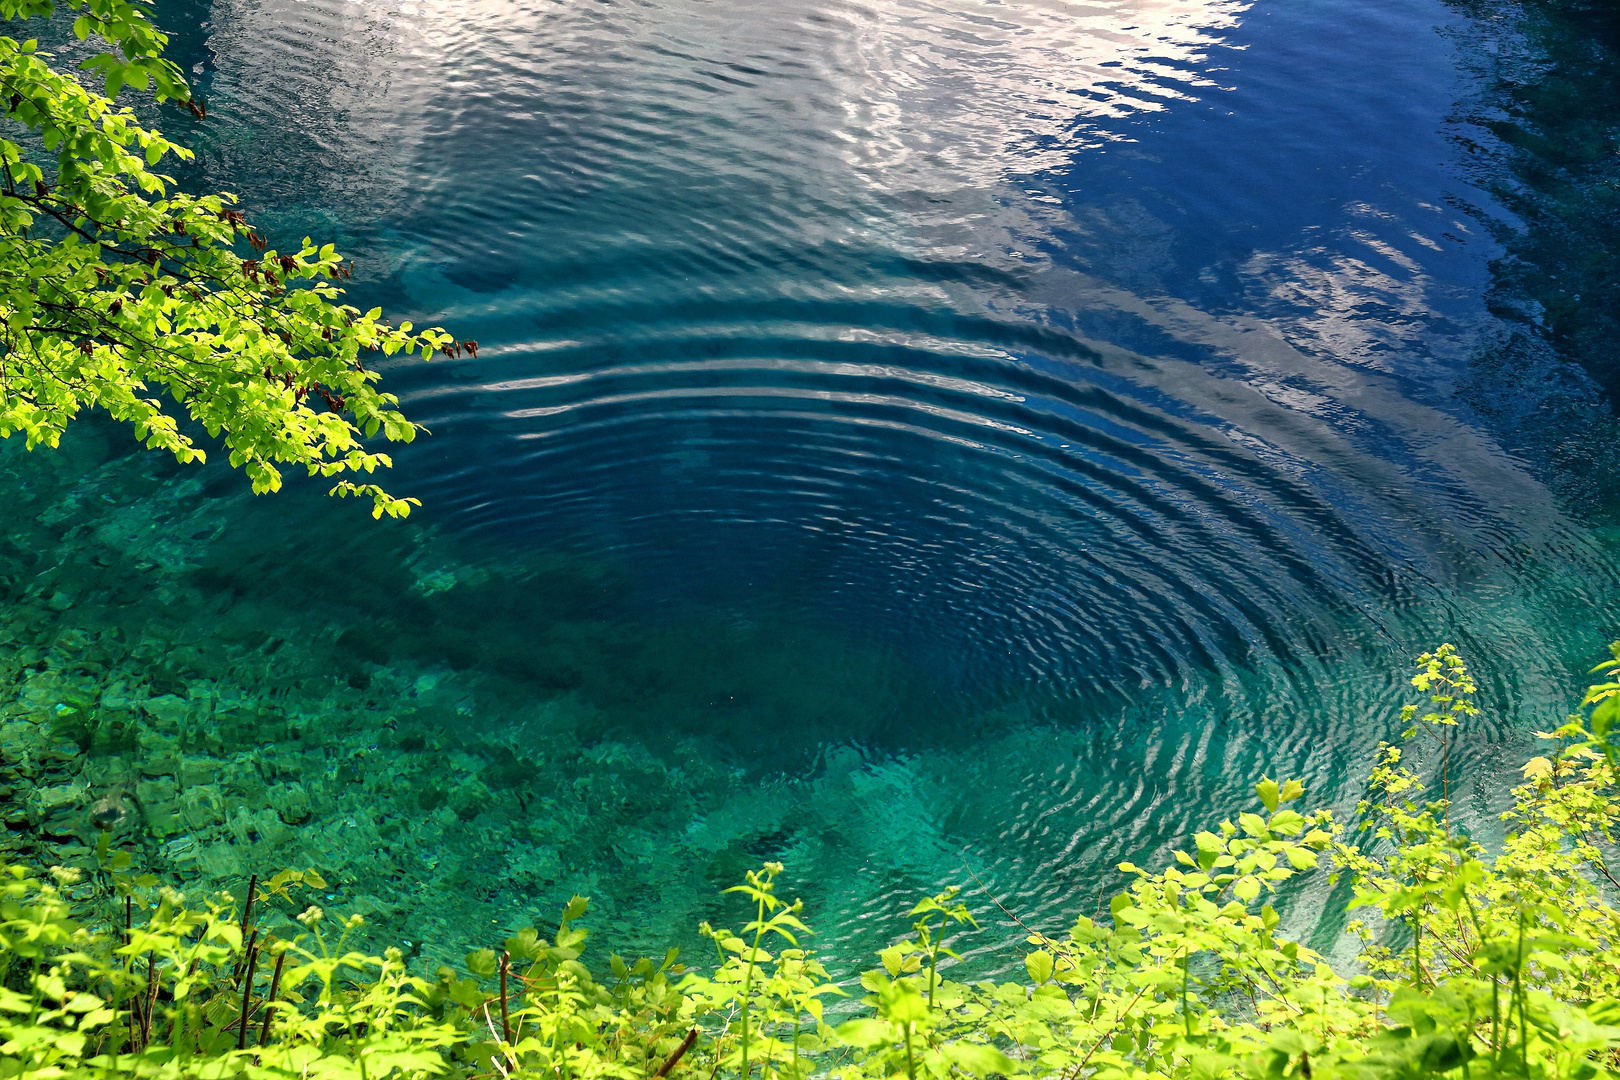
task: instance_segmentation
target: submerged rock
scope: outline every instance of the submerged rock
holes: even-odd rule
[[[211,784],[184,788],[179,797],[180,814],[193,830],[205,830],[212,826],[223,824],[226,818],[226,813],[224,797],[217,786]]]
[[[91,807],[89,815],[90,823],[99,830],[109,832],[118,828],[128,816],[128,808],[120,791],[96,801]]]
[[[307,791],[302,784],[297,782],[277,785],[269,791],[270,802],[281,820],[291,825],[301,824],[310,818],[312,810],[311,802]]]
[[[713,892],[699,861],[682,856],[700,805],[723,802],[739,777],[697,744],[679,751],[679,768],[602,734],[612,719],[576,692],[504,701],[441,658],[412,667],[336,625],[322,629],[313,613],[216,606],[194,583],[207,540],[219,530],[208,503],[117,471],[146,468],[131,461],[63,487],[68,492],[97,485],[120,493],[119,510],[89,499],[57,503],[59,525],[17,522],[0,544],[0,852],[38,864],[95,868],[94,845],[102,838],[131,855],[134,867],[196,894],[243,887],[248,874],[319,868],[336,903],[368,915],[376,931],[428,942],[432,963],[449,960],[500,931],[551,919],[573,893],[590,893],[605,918],[621,899],[663,894],[678,904]],[[440,578],[421,600],[441,601],[479,583],[454,567]],[[589,662],[571,640],[560,651],[571,670]],[[751,822],[751,804],[714,820]],[[0,445],[0,475],[11,459]],[[148,523],[132,534],[133,514]]]

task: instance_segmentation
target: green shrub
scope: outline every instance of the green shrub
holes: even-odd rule
[[[913,936],[885,949],[859,982],[864,995],[827,1011],[828,999],[848,996],[805,945],[801,906],[776,894],[780,864],[767,864],[731,890],[750,906],[742,931],[702,926],[717,952],[711,967],[688,971],[672,948],[661,960],[609,958],[604,972],[583,965],[585,899],[576,897],[549,939],[531,929],[467,957],[465,975],[442,967],[432,981],[409,973],[397,950],[377,958],[345,949],[358,916],[332,927],[319,907],[308,907],[292,940],[273,940],[254,929],[253,907],[324,885],[314,873],[284,871],[255,888],[239,914],[227,896],[200,906],[127,872],[127,859],[100,849],[105,876],[124,900],[123,921],[73,918],[60,890],[76,871],[39,875],[11,866],[0,881],[0,1077],[493,1077],[751,1077],[1042,1077],[1302,1078],[1613,1076],[1620,1058],[1620,915],[1604,891],[1618,887],[1606,861],[1620,800],[1611,732],[1620,709],[1620,681],[1593,686],[1580,713],[1546,737],[1554,747],[1525,764],[1502,850],[1491,856],[1449,820],[1451,730],[1474,713],[1473,685],[1455,651],[1446,646],[1420,658],[1414,685],[1428,693],[1431,711],[1408,708],[1407,743],[1426,734],[1440,753],[1432,786],[1408,766],[1405,747],[1382,745],[1354,829],[1346,833],[1327,811],[1300,812],[1301,784],[1261,779],[1256,809],[1201,833],[1159,874],[1122,863],[1134,880],[1101,921],[1081,916],[1061,940],[1030,932],[1024,982],[951,981],[949,935],[974,919],[952,889],[919,902]],[[1348,926],[1361,943],[1358,969],[1347,976],[1282,932],[1270,898],[1285,880],[1324,872],[1363,919]],[[1611,681],[1620,670],[1620,642],[1602,671]]]

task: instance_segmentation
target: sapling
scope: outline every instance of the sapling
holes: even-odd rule
[[[785,869],[782,863],[768,862],[758,871],[747,871],[744,884],[727,888],[724,892],[743,894],[755,903],[755,918],[744,927],[744,933],[753,932],[753,940],[747,951],[741,998],[741,1077],[745,1080],[749,1077],[750,1025],[750,998],[754,972],[762,954],[760,947],[768,934],[777,935],[796,948],[798,943],[793,931],[808,932],[808,928],[797,916],[802,909],[802,902],[795,900],[791,905],[774,895],[774,880]]]
[[[942,892],[918,902],[910,912],[912,916],[923,915],[912,927],[917,934],[917,947],[928,955],[928,1006],[934,1008],[938,958],[942,954],[960,960],[959,954],[944,946],[946,927],[951,923],[971,925],[976,930],[979,926],[963,903],[950,904],[960,892],[960,886],[951,886]],[[936,930],[929,922],[935,914],[941,916]]]

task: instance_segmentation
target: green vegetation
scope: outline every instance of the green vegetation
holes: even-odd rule
[[[59,888],[76,884],[79,871],[8,869],[0,889],[0,1076],[287,1076],[655,1077],[682,1074],[788,1080],[827,1073],[851,1077],[1257,1077],[1597,1077],[1620,1072],[1620,922],[1607,855],[1620,805],[1614,725],[1620,709],[1620,642],[1578,714],[1546,737],[1552,750],[1525,763],[1501,852],[1490,854],[1450,820],[1448,759],[1453,730],[1475,712],[1469,674],[1449,645],[1421,658],[1414,682],[1432,707],[1407,709],[1406,746],[1382,746],[1352,830],[1325,811],[1299,812],[1300,783],[1260,780],[1257,809],[1198,834],[1163,872],[1120,866],[1132,881],[1097,919],[1080,916],[1062,939],[1028,932],[1024,982],[953,982],[947,940],[977,925],[953,888],[916,904],[913,936],[884,950],[854,991],[837,984],[809,945],[802,907],[777,893],[783,867],[769,863],[729,891],[747,901],[742,929],[701,928],[717,950],[711,963],[689,970],[676,957],[583,964],[585,899],[575,898],[552,933],[532,928],[466,958],[466,974],[441,967],[430,980],[411,973],[399,952],[370,957],[345,947],[360,917],[337,922],[301,894],[325,884],[314,873],[287,871],[249,887],[242,911],[225,895],[198,905],[130,870],[129,856],[99,845],[100,914],[73,913]],[[1282,932],[1271,894],[1310,875],[1326,875],[1333,905],[1364,917],[1346,927],[1361,949],[1348,974]],[[272,904],[296,912],[304,931],[285,941],[261,933],[254,918]],[[1427,782],[1406,759],[1425,738],[1433,745]]]
[[[205,116],[176,66],[161,56],[166,40],[128,0],[67,0],[79,39],[99,37],[110,49],[82,65],[101,78],[105,93],[92,92],[74,74],[55,71],[35,41],[0,36],[0,106],[19,137],[0,139],[0,438],[20,432],[29,446],[56,445],[67,424],[84,410],[98,407],[133,427],[137,438],[188,463],[205,456],[187,426],[222,439],[232,465],[245,470],[256,493],[279,489],[282,464],[338,480],[331,492],[372,498],[374,515],[405,516],[413,503],[344,477],[391,465],[388,455],[365,448],[367,437],[409,442],[418,431],[398,410],[396,397],[379,391],[367,357],[460,350],[443,331],[390,326],[377,308],[368,312],[341,303],[337,281],[353,272],[333,248],[304,239],[294,250],[271,249],[227,194],[193,196],[172,191],[173,179],[153,170],[170,154],[184,161],[192,155],[113,100],[127,86]],[[52,14],[53,0],[0,0],[0,18],[8,22]]]

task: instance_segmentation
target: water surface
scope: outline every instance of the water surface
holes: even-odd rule
[[[621,948],[649,947],[723,911],[712,892],[764,857],[783,860],[829,946],[853,953],[886,940],[915,893],[973,879],[1034,925],[1061,926],[1119,883],[1110,868],[1243,808],[1260,773],[1303,775],[1316,802],[1352,805],[1374,744],[1392,733],[1411,655],[1449,639],[1479,670],[1487,713],[1461,737],[1466,815],[1487,833],[1530,730],[1560,715],[1613,630],[1615,562],[1603,469],[1614,442],[1600,329],[1614,301],[1596,261],[1560,324],[1537,263],[1558,243],[1613,244],[1583,191],[1602,191],[1602,157],[1538,187],[1548,157],[1603,131],[1605,45],[1589,45],[1588,129],[1515,139],[1565,113],[1527,92],[1587,17],[1573,7],[1310,0],[1278,7],[1231,2],[543,3],[229,2],[161,7],[211,112],[206,126],[167,118],[200,152],[186,182],[236,191],[273,243],[330,237],[358,258],[357,297],[480,342],[479,359],[393,366],[387,384],[432,434],[398,453],[391,486],[426,503],[407,523],[375,523],[309,486],[255,500],[223,469],[183,470],[131,453],[119,431],[81,431],[56,463],[1,457],[21,518],[9,557],[36,575],[16,640],[79,628],[111,655],[87,676],[58,637],[43,674],[84,679],[105,708],[173,712],[183,750],[223,763],[148,801],[217,786],[226,806],[132,838],[172,872],[216,881],[269,862],[323,861],[385,932],[460,948],[586,891]],[[315,809],[291,826],[280,802],[298,784]],[[105,782],[156,751],[114,747]],[[981,936],[985,964],[1011,956],[994,929]]]

